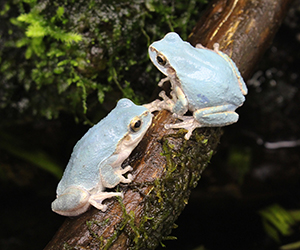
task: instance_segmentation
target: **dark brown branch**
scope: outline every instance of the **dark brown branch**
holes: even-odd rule
[[[193,30],[189,40],[193,45],[200,43],[212,49],[214,43],[219,43],[221,50],[227,54],[233,59],[240,70],[245,80],[250,77],[254,67],[267,49],[271,44],[273,39],[285,16],[287,11],[293,0],[260,0],[256,1],[244,0],[223,0],[219,1],[212,1],[209,7],[197,24]]]
[[[187,203],[191,189],[195,187],[218,144],[221,134],[221,129],[207,128],[195,130],[189,142],[183,139],[184,134],[180,131],[164,130],[164,124],[175,122],[168,111],[162,111],[155,116],[153,125],[137,148],[131,155],[126,164],[133,166],[134,181],[128,185],[120,185],[120,189],[125,193],[124,201],[113,199],[106,201],[109,210],[104,213],[93,208],[82,215],[75,218],[68,218],[61,227],[45,249],[153,249],[170,233],[175,222]],[[210,5],[193,31],[189,39],[192,44],[200,43],[211,48],[214,42],[220,43],[220,49],[230,55],[241,70],[242,75],[247,79],[250,75],[254,66],[271,42],[292,0],[259,0],[255,1],[247,0],[222,0],[214,2]]]

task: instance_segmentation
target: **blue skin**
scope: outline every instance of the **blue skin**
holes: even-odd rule
[[[162,40],[152,43],[149,48],[149,52],[150,58],[156,67],[168,77],[160,81],[159,86],[162,86],[165,81],[170,80],[172,90],[171,93],[172,99],[168,98],[163,91],[160,94],[164,101],[157,100],[152,103],[145,105],[152,111],[166,109],[170,111],[183,122],[175,124],[168,124],[165,128],[184,128],[189,131],[184,138],[189,139],[193,130],[198,127],[204,127],[223,126],[231,124],[238,120],[238,114],[234,111],[245,102],[245,96],[247,93],[247,88],[234,62],[225,54],[218,50],[218,44],[215,44],[214,50],[210,50],[200,45],[194,47],[180,38],[178,34],[171,32],[166,35]],[[193,116],[183,116],[188,110],[193,112]]]
[[[106,188],[112,188],[121,183],[130,183],[133,177],[129,174],[127,179],[122,175],[133,169],[129,165],[123,169],[120,164],[127,158],[143,137],[150,125],[152,120],[152,116],[148,109],[142,106],[136,105],[127,99],[121,99],[113,110],[103,119],[97,124],[88,130],[88,131],[76,144],[63,176],[57,187],[57,198],[52,204],[52,210],[62,215],[69,216],[75,216],[85,212],[91,205],[105,212],[106,206],[101,203],[105,199],[116,196],[122,196],[121,192],[102,192]]]

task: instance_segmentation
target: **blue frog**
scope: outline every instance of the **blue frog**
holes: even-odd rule
[[[166,109],[172,112],[176,117],[183,121],[179,123],[165,125],[166,128],[183,128],[188,130],[185,139],[189,139],[194,129],[198,127],[211,127],[228,125],[237,122],[239,115],[234,111],[244,103],[247,92],[247,87],[238,69],[233,61],[225,54],[218,50],[219,44],[214,44],[214,50],[208,49],[199,44],[195,47],[181,39],[178,34],[171,32],[166,35],[163,39],[152,43],[149,47],[149,55],[152,62],[161,72],[167,76],[158,83],[161,87],[165,81],[170,81],[172,90],[170,99],[163,90],[159,95],[164,99],[161,101],[157,100],[152,103],[144,105],[152,111]],[[188,110],[193,113],[193,116],[183,116]]]
[[[108,207],[101,202],[106,199],[117,196],[123,197],[121,192],[104,192],[104,188],[112,188],[121,183],[130,183],[133,175],[129,174],[127,179],[122,175],[133,169],[129,165],[122,169],[121,165],[141,140],[151,124],[152,119],[152,115],[146,107],[136,105],[128,99],[121,99],[116,106],[105,118],[88,130],[86,134],[77,142],[75,146],[62,178],[57,187],[57,197],[52,204],[52,210],[57,213],[66,216],[76,216],[84,212],[92,205],[104,212]]]

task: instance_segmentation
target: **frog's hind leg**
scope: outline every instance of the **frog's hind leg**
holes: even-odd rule
[[[107,209],[107,205],[102,204],[102,202],[106,199],[119,196],[119,197],[123,198],[123,194],[120,192],[99,192],[101,193],[91,195],[89,199],[89,202],[90,204],[103,212],[105,212]]]
[[[132,170],[132,167],[130,166],[123,168],[121,166],[117,166],[113,167],[112,165],[108,164],[103,164],[103,165],[100,169],[100,173],[102,184],[104,187],[108,188],[112,188],[119,184],[120,183],[130,183],[133,179],[131,174],[128,174],[128,178],[124,177],[123,174],[127,173],[127,172]],[[111,161],[113,162],[117,160],[118,156],[116,155],[115,157],[111,157]]]
[[[90,205],[88,201],[90,197],[90,194],[85,190],[81,188],[73,187],[69,187],[71,188],[66,189],[63,194],[60,195],[52,202],[51,206],[53,211],[59,214],[66,216],[76,216],[80,214],[85,212],[89,207]]]
[[[237,121],[239,117],[237,113],[235,112],[236,106],[231,104],[225,104],[227,105],[223,105],[212,107],[210,107],[199,109],[193,112],[193,116],[198,122],[204,126],[209,127],[216,127],[228,125],[237,122]]]
[[[201,112],[194,114],[195,119],[200,123],[202,127],[220,127],[224,126],[229,125],[238,121],[239,116],[236,112],[232,111],[227,111],[225,112],[215,113],[207,115],[202,115]]]
[[[183,122],[173,124],[169,124],[165,125],[165,128],[183,128],[189,131],[187,133],[185,136],[185,139],[189,139],[194,129],[201,127],[219,127],[228,125],[237,122],[238,118],[239,118],[238,114],[234,111],[236,106],[229,104],[220,106],[205,108],[194,111],[193,116],[175,116]]]

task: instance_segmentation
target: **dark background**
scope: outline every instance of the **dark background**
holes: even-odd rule
[[[280,241],[276,242],[263,227],[262,218],[259,212],[269,206],[277,204],[287,211],[299,211],[300,199],[300,125],[300,79],[299,75],[300,61],[300,28],[299,24],[300,2],[296,1],[275,38],[272,46],[264,55],[253,76],[247,83],[249,90],[245,104],[237,110],[240,116],[238,123],[224,128],[224,133],[216,155],[214,155],[208,168],[204,172],[197,188],[193,191],[187,206],[177,222],[178,228],[171,233],[179,240],[162,242],[169,249],[195,249],[203,245],[207,249],[279,249],[279,245],[299,241],[299,227],[297,223],[292,226],[290,234],[285,236],[279,234]],[[5,149],[0,149],[1,161],[0,176],[1,180],[0,185],[1,208],[0,215],[1,226],[0,249],[5,250],[32,249],[42,249],[48,242],[63,222],[64,218],[52,212],[49,206],[55,197],[55,190],[59,179],[43,169],[10,154]],[[42,119],[34,123],[10,127],[9,131],[17,137],[22,134],[22,141],[19,145],[25,148],[29,145],[38,145],[43,150],[59,159],[57,164],[64,167],[67,163],[73,147],[76,142],[87,130],[89,126],[76,124],[71,115],[61,114],[58,119],[50,121]],[[281,144],[270,144],[284,141],[290,142]],[[41,140],[48,143],[40,145]]]

